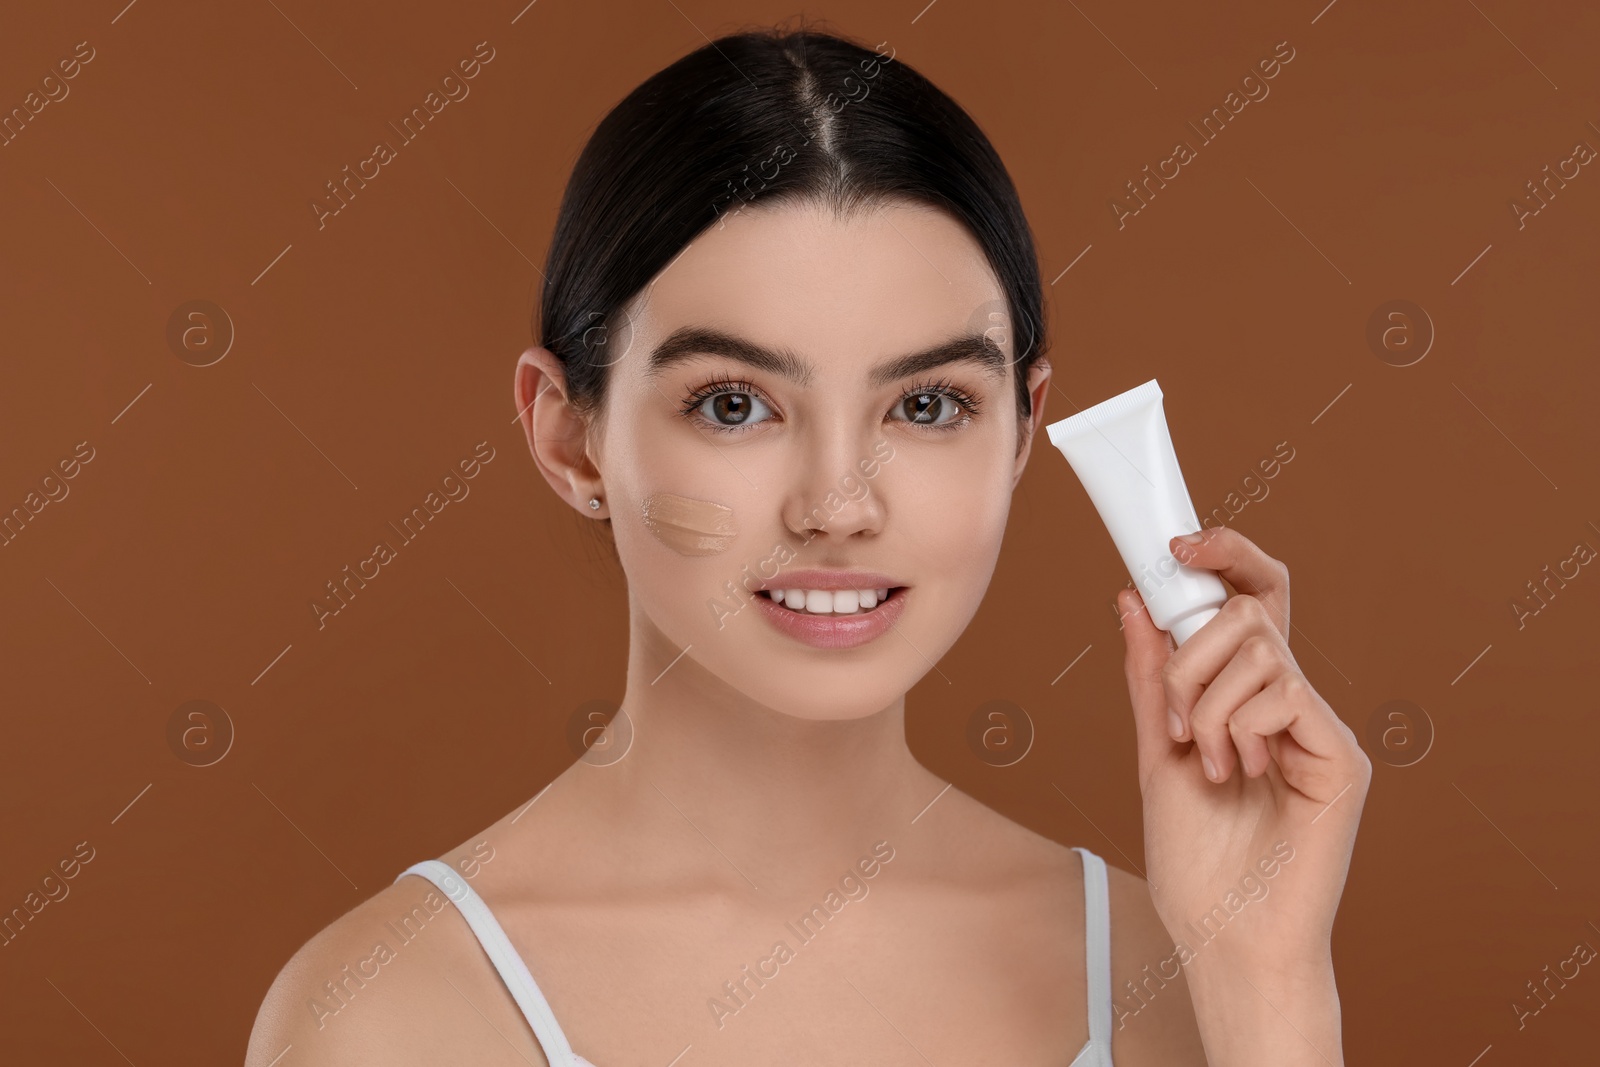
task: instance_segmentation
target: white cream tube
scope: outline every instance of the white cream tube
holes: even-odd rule
[[[1163,409],[1161,389],[1154,379],[1046,427],[1051,443],[1063,453],[1083,485],[1110,534],[1157,628],[1168,631],[1179,646],[1217,613],[1227,596],[1223,583],[1213,571],[1180,565],[1167,548],[1170,538],[1202,529],[1177,461]]]

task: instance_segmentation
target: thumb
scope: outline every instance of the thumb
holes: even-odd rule
[[[1158,758],[1168,753],[1175,744],[1169,732],[1167,699],[1160,674],[1173,650],[1169,635],[1154,625],[1139,594],[1131,587],[1118,592],[1117,601],[1125,644],[1124,669],[1135,721],[1141,784],[1145,781]]]

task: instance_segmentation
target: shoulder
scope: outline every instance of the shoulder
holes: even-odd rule
[[[514,1062],[546,1067],[546,1061],[514,1002],[451,900],[424,877],[405,877],[382,890],[318,932],[296,951],[274,979],[258,1011],[246,1055],[246,1067],[367,1064],[406,1065],[466,1059],[482,1063]]]
[[[1113,1058],[1118,1067],[1203,1067],[1207,1064],[1182,963],[1189,958],[1166,928],[1154,906],[1147,880],[1107,861],[1106,874],[1109,917]],[[1086,860],[1073,848],[1037,833],[953,789],[969,819],[960,825],[965,847],[960,851],[986,868],[999,883],[1016,886],[1029,885],[1053,900],[1063,890],[1082,903]],[[1083,937],[1081,925],[1074,937]]]
[[[1147,880],[1107,862],[1106,866],[1110,919],[1113,1058],[1120,1067],[1138,1067],[1142,1064],[1206,1064],[1206,1060],[1182,964],[1190,957],[1169,932],[1154,907]]]

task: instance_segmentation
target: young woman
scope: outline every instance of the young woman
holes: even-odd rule
[[[1352,734],[1307,682],[1289,649],[1287,569],[1231,529],[1173,546],[1180,561],[1220,572],[1236,593],[1178,652],[1128,588],[1120,600],[1144,810],[1149,882],[1022,828],[921,767],[905,742],[905,695],[957,640],[984,596],[1049,391],[1040,284],[1029,227],[1003,164],[971,118],[888,48],[873,50],[826,32],[776,30],[725,36],[651,76],[604,118],[575,166],[550,247],[536,345],[515,366],[515,399],[536,465],[562,501],[610,529],[628,586],[630,642],[622,710],[550,787],[440,859],[419,864],[301,947],[268,992],[250,1041],[251,1065],[495,1063],[582,1066],[774,1064],[1340,1064],[1343,1053],[1329,937],[1371,771]]]

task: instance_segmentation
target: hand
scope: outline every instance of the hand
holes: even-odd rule
[[[1350,730],[1306,680],[1289,649],[1288,569],[1234,530],[1221,526],[1195,535],[1197,545],[1175,537],[1170,544],[1178,563],[1214,570],[1236,590],[1220,611],[1175,652],[1169,635],[1155,628],[1136,591],[1126,589],[1118,598],[1126,644],[1125,672],[1136,723],[1148,874],[1154,906],[1174,940],[1185,943],[1205,964],[1264,976],[1295,975],[1327,964],[1331,932],[1371,774],[1371,765]]]

